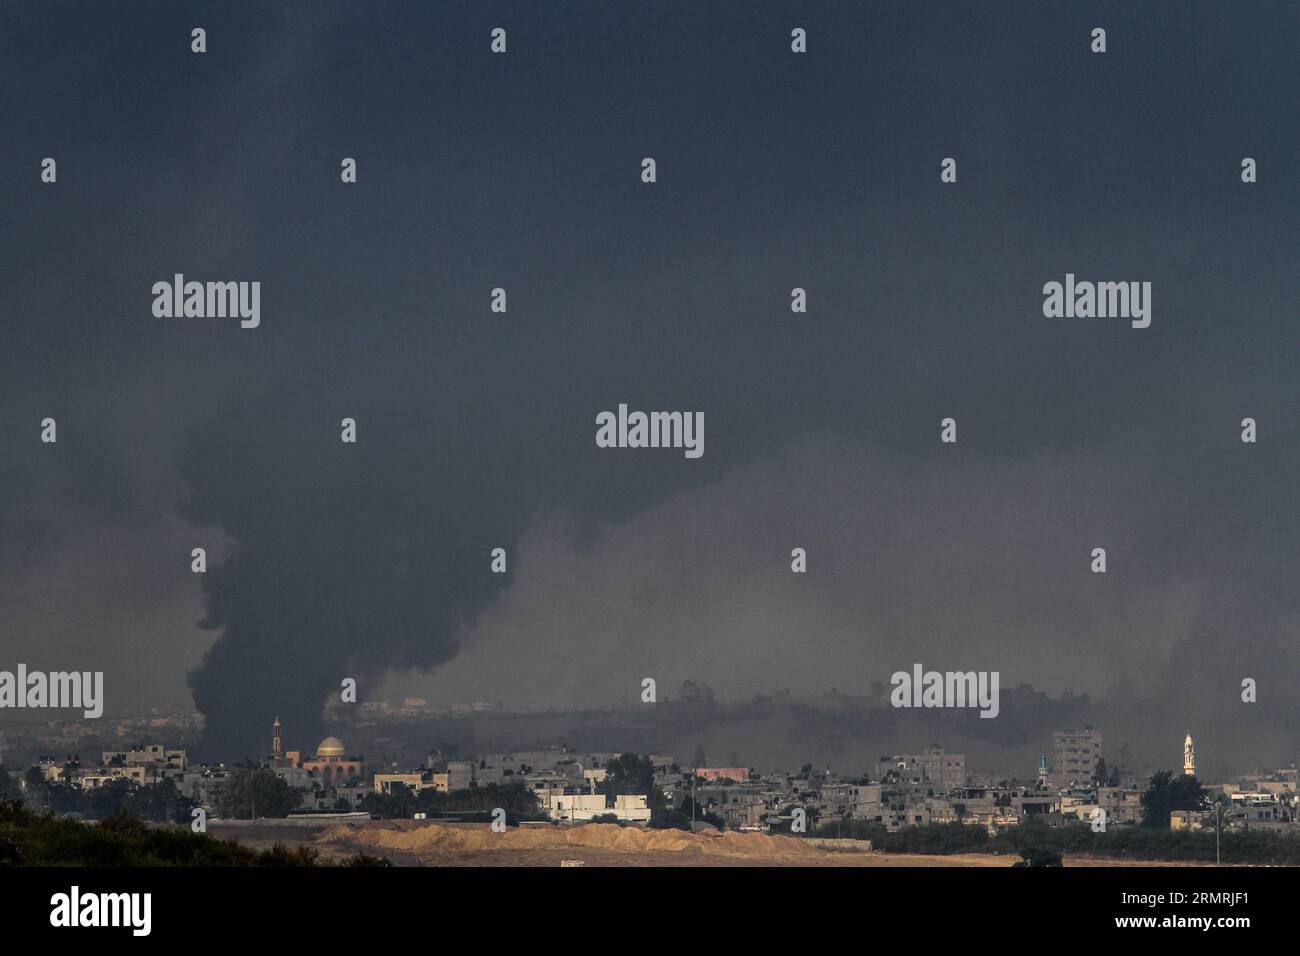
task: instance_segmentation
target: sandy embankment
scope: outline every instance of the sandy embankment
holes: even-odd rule
[[[678,830],[650,830],[606,824],[512,828],[495,834],[487,824],[449,823],[403,820],[326,825],[316,828],[273,826],[212,828],[213,835],[268,850],[274,842],[290,846],[309,846],[320,851],[322,863],[335,863],[359,853],[389,858],[397,866],[559,866],[562,861],[577,861],[590,866],[693,866],[952,867],[995,868],[1012,866],[1019,858],[1009,854],[959,854],[946,856],[825,850],[798,838],[757,833],[711,832],[693,834]],[[1067,856],[1065,866],[1105,867],[1197,865]]]
[[[575,827],[542,827],[512,828],[503,833],[493,832],[487,824],[450,824],[415,821],[374,821],[364,824],[338,824],[320,832],[314,844],[331,858],[361,852],[381,856],[388,852],[415,858],[428,865],[557,866],[563,860],[578,860],[588,865],[607,866],[683,865],[690,866],[888,866],[893,865],[1008,866],[1013,858],[979,855],[955,857],[903,857],[869,853],[846,853],[820,849],[797,838],[756,833],[712,832],[693,834],[679,830],[651,830],[607,824],[591,824]]]
[[[323,843],[351,842],[418,853],[440,855],[472,852],[587,849],[631,853],[697,853],[709,856],[729,856],[749,858],[807,858],[822,855],[821,851],[794,838],[753,833],[719,832],[693,834],[677,829],[653,830],[607,824],[590,824],[573,827],[558,826],[511,828],[499,834],[485,824],[445,824],[416,821],[375,821],[365,824],[340,824],[324,830],[316,839]]]

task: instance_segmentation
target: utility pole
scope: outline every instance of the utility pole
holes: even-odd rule
[[[1221,864],[1220,845],[1221,826],[1222,812],[1222,804],[1216,802],[1216,865]]]

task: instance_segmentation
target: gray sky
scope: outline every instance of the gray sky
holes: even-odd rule
[[[470,4],[133,4],[125,8],[14,3],[0,11],[0,168],[7,184],[3,308],[0,600],[4,665],[106,670],[107,712],[194,700],[207,716],[213,754],[254,753],[274,711],[311,735],[323,697],[352,675],[363,694],[560,706],[635,701],[642,677],[706,682],[731,699],[776,690],[859,692],[909,665],[990,670],[1048,693],[1087,692],[1119,723],[1142,706],[1232,735],[1244,762],[1295,756],[1297,646],[1297,215],[1294,4],[1057,7],[1044,5],[748,5]],[[704,411],[706,455],[595,448],[595,414],[618,406]],[[153,318],[151,286],[179,272],[194,280],[260,280],[263,323]],[[1152,282],[1152,323],[1043,317],[1041,286],[1065,277]],[[510,574],[488,574],[488,553],[508,548]],[[213,558],[202,581],[188,570],[195,545]],[[508,29],[508,55],[487,51],[492,26]],[[1108,575],[1089,574],[1089,551],[1107,547]],[[958,419],[958,445],[939,444],[942,417]],[[793,546],[808,548],[808,575],[788,571]],[[358,419],[358,444],[339,443],[341,417]],[[358,158],[358,183],[339,183],[341,157]],[[790,314],[791,287],[808,289],[809,313]],[[1260,680],[1259,704],[1239,702],[1244,676]],[[58,445],[37,441],[44,416],[58,419]],[[191,27],[208,29],[208,54],[189,52]],[[1091,27],[1108,29],[1108,53],[1089,53]],[[958,183],[940,184],[939,160],[957,158]],[[509,313],[488,312],[494,286],[508,289]],[[1259,182],[1240,183],[1241,157],[1258,159]],[[808,29],[808,54],[789,52],[792,27]],[[39,182],[42,157],[58,159],[58,184]],[[639,182],[642,157],[658,160],[658,183]],[[1239,441],[1244,416],[1259,421],[1259,443]]]

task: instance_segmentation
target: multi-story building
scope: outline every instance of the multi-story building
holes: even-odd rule
[[[847,817],[867,819],[877,817],[881,788],[879,784],[873,785],[860,781],[849,781],[823,785],[819,794],[824,816],[829,817]]]
[[[1047,779],[1052,786],[1063,789],[1076,785],[1090,784],[1101,757],[1102,732],[1087,728],[1079,731],[1057,731],[1052,734],[1052,756],[1051,771]]]
[[[1123,825],[1140,823],[1142,816],[1141,791],[1137,789],[1114,787],[1097,787],[1097,804],[1106,812],[1107,825]]]
[[[923,752],[882,757],[877,766],[877,778],[882,779],[892,771],[897,772],[902,779],[931,785],[937,793],[966,786],[968,781],[965,753],[947,753],[942,746],[935,744]]]
[[[102,763],[106,766],[141,766],[156,765],[182,771],[187,768],[186,751],[179,749],[169,749],[160,744],[150,744],[131,751],[118,751],[102,752]]]

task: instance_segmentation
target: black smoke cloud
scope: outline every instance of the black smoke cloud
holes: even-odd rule
[[[566,513],[590,536],[816,433],[897,462],[902,479],[956,465],[1041,458],[1143,463],[1139,511],[1109,579],[1119,589],[1187,583],[1200,608],[1176,651],[1132,677],[1131,694],[1159,706],[1231,700],[1214,676],[1228,657],[1258,670],[1294,668],[1296,534],[1295,183],[1283,164],[1300,146],[1286,96],[1297,49],[1288,5],[1261,4],[1249,19],[1200,3],[1174,12],[1109,8],[1110,54],[1086,53],[1091,22],[1030,4],[944,13],[828,4],[805,16],[811,53],[788,53],[789,11],[669,5],[653,17],[595,2],[546,11],[520,3],[487,13],[400,3],[362,20],[344,3],[204,7],[210,53],[188,53],[190,21],[167,4],[5,16],[3,67],[12,97],[4,174],[16,187],[11,220],[19,235],[0,294],[13,317],[5,377],[7,515],[0,574],[62,560],[65,546],[139,539],[151,513],[174,502],[202,534],[231,542],[202,580],[212,647],[190,680],[212,754],[228,759],[260,754],[274,711],[311,745],[322,703],[350,675],[365,692],[388,671],[445,663],[510,582],[487,572],[492,547],[513,549],[538,514]],[[706,457],[596,450],[593,417],[618,404],[705,412]],[[263,282],[262,328],[150,317],[148,288],[172,275]],[[1070,270],[1084,278],[1152,281],[1153,327],[1042,318],[1040,287]],[[1096,526],[1116,489],[1098,485],[1059,501],[1070,528]],[[97,608],[85,608],[78,627],[39,636],[73,653],[95,638]],[[35,421],[57,408],[62,440],[55,454],[31,446]],[[933,597],[942,614],[959,618],[973,581],[958,579]],[[60,184],[39,190],[31,160],[56,152]],[[39,575],[18,582],[35,606],[61,599]],[[510,28],[510,54],[491,59],[485,40],[499,19]],[[1261,182],[1245,188],[1236,177],[1243,154],[1261,159]],[[120,661],[152,668],[156,647],[120,647]],[[1018,582],[1002,581],[984,602],[1019,606]],[[1037,646],[1009,625],[1000,660]],[[193,535],[158,539],[158,553],[188,555]],[[1262,423],[1259,446],[1236,441],[1245,414]],[[940,447],[938,421],[958,418],[960,445]],[[959,184],[938,183],[939,159],[958,158]],[[359,183],[338,183],[340,157],[358,158]],[[120,595],[122,617],[139,615],[145,591]],[[809,289],[809,314],[789,313],[792,287]],[[659,183],[639,183],[640,159],[658,159]],[[358,419],[358,445],[338,441],[342,417]],[[488,312],[490,289],[509,291],[507,315]],[[1065,621],[1061,640],[1105,640]],[[991,484],[964,490],[979,500],[1009,493]],[[823,621],[806,622],[808,654]]]

